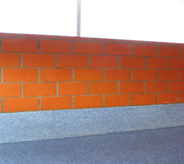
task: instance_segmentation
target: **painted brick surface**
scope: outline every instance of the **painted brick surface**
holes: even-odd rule
[[[40,72],[40,81],[43,82],[50,82],[65,81],[72,81],[72,70],[70,69],[41,69]]]
[[[72,97],[42,97],[41,100],[41,110],[48,110],[63,109],[71,109],[72,107]]]
[[[34,39],[30,39],[14,38],[3,38],[3,51],[6,52],[38,52],[38,40]]]
[[[169,46],[160,46],[159,49],[159,56],[170,57],[180,57],[180,47],[176,47],[172,46],[173,47]]]
[[[20,54],[18,53],[0,53],[0,67],[20,67]]]
[[[88,61],[89,57],[86,55],[58,55],[58,67],[64,67],[79,68],[88,68]]]
[[[38,69],[22,68],[4,68],[3,70],[4,78],[4,82],[38,82]]]
[[[120,57],[120,68],[144,68],[144,66],[145,58],[143,57]]]
[[[16,34],[0,33],[0,112],[20,112],[27,111],[50,110],[103,107],[142,105],[167,104],[172,103],[184,103],[184,44],[155,42],[147,41],[119,40],[120,39],[70,37],[66,36],[55,36],[24,34]]]
[[[56,55],[52,54],[23,54],[23,67],[56,67]]]
[[[131,55],[131,44],[116,43],[106,43],[105,46],[105,54],[108,55]]]

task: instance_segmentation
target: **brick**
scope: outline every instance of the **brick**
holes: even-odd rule
[[[131,79],[131,70],[129,69],[106,69],[105,72],[105,81],[130,81]]]
[[[4,82],[38,82],[38,69],[21,68],[20,68],[4,68]]]
[[[88,68],[88,58],[90,58],[86,55],[58,55],[58,67],[65,67],[80,68]]]
[[[170,57],[180,57],[180,47],[168,46],[159,46],[159,56]]]
[[[65,109],[72,109],[72,97],[41,97],[41,110],[50,110]]]
[[[105,46],[105,54],[108,55],[131,55],[131,44],[116,43],[106,43]]]
[[[158,70],[158,80],[179,80],[179,70]]]
[[[52,39],[56,39],[56,36],[52,35],[41,35],[27,34],[22,34],[22,37],[31,38],[43,38]]]
[[[181,70],[181,80],[184,80],[184,70]],[[179,71],[179,70],[178,69],[178,71]]]
[[[38,98],[5,98],[4,101],[4,112],[15,112],[30,111],[38,111]]]
[[[2,99],[0,99],[0,114],[2,111]]]
[[[145,70],[142,69],[138,70],[133,70],[133,80],[156,80],[156,70]]]
[[[3,38],[3,51],[6,52],[38,52],[38,40],[36,39],[31,39],[15,38]]]
[[[157,56],[157,45],[146,45],[136,44],[134,45],[133,46],[133,55],[138,56]]]
[[[88,41],[90,39],[83,37],[78,37],[64,36],[58,36],[58,39],[67,40],[87,40]]]
[[[0,53],[0,67],[20,67],[20,54],[18,53]]]
[[[103,79],[103,69],[75,69],[74,72],[74,80],[77,81],[102,81]]]
[[[169,68],[169,58],[158,58],[150,57],[146,59],[146,68]]]
[[[74,99],[74,108],[87,108],[102,107],[103,105],[103,96],[101,95],[94,95],[92,96],[75,96]]]
[[[86,82],[72,82],[70,83],[59,83],[59,95],[84,95],[88,94],[88,83]]]
[[[170,84],[170,91],[173,92],[171,91],[176,91],[181,92],[179,91],[184,91],[184,81],[171,81]]]
[[[184,57],[184,47],[182,47],[182,55],[180,56]]]
[[[174,103],[178,103],[179,95],[178,93],[158,93],[157,98],[157,104],[163,104]]]
[[[180,103],[184,103],[184,93],[182,93],[184,92],[180,93]]]
[[[130,105],[130,95],[105,95],[105,107],[116,106],[126,106]]]
[[[144,68],[144,64],[145,58],[143,57],[120,57],[120,68]]]
[[[146,82],[146,92],[167,92],[168,90],[168,82],[167,81],[163,81],[161,82]]]
[[[171,58],[170,65],[171,70],[172,68],[177,69],[184,69],[184,59],[178,58]]]
[[[56,81],[54,82],[65,81],[72,81],[72,69],[41,69],[40,74],[40,78],[41,82],[52,82]]]
[[[144,91],[144,82],[120,82],[119,92],[122,93],[143,93]]]
[[[56,55],[54,54],[23,54],[23,67],[56,67]]]
[[[103,43],[97,42],[89,42],[79,41],[75,41],[74,49],[74,53],[77,54],[94,54],[98,55],[103,54]]]
[[[14,84],[10,83],[6,84],[8,83],[1,83],[0,86],[0,97],[17,97],[21,96],[21,84],[17,83],[12,83]]]
[[[0,33],[0,36],[7,37],[20,37],[20,34],[7,33]]]
[[[45,53],[72,53],[72,41],[68,41],[56,40],[41,40],[40,43],[40,52]]]
[[[90,93],[93,94],[110,94],[117,93],[117,82],[91,82],[90,85]]]
[[[116,56],[91,56],[91,60],[90,67],[95,68],[117,68],[118,66],[118,57]]]
[[[56,95],[56,84],[54,83],[24,83],[23,86],[23,95],[26,96],[51,96]]]
[[[156,96],[155,94],[133,94],[132,97],[132,105],[148,105],[155,104]]]

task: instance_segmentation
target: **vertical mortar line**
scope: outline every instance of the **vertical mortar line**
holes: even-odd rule
[[[144,63],[144,67],[146,70],[146,67],[147,57],[145,57]]]
[[[133,56],[133,44],[131,44],[131,56]]]
[[[118,68],[120,68],[120,56],[118,56]]]
[[[58,36],[56,36],[56,40],[58,40]]]
[[[105,42],[103,42],[103,55],[105,55]]]
[[[40,82],[40,68],[38,68],[38,82]]]
[[[118,80],[117,85],[117,92],[119,95],[119,84],[120,82]]]
[[[178,99],[178,103],[180,103],[180,93],[179,91]]]
[[[2,98],[1,102],[2,100],[2,106],[1,104],[2,108],[2,113],[4,113],[4,98]]]
[[[159,93],[156,93],[155,102],[156,105],[157,103],[157,94]]]
[[[56,54],[56,68],[58,68],[58,54]]]
[[[1,52],[3,52],[3,38],[1,36]]]
[[[156,81],[158,81],[158,69],[156,69]]]
[[[169,70],[170,68],[171,58],[169,58]]]
[[[38,97],[38,101],[39,105],[38,103],[39,107],[39,111],[41,111],[41,97]]]
[[[170,85],[170,81],[168,81],[168,93],[170,93],[170,89],[169,91]]]
[[[38,39],[38,53],[40,53],[40,39]]]
[[[88,82],[88,94],[90,94],[90,82]]]
[[[103,95],[103,106],[104,108],[105,100],[105,95]]]
[[[72,54],[74,54],[74,40],[72,40]]]
[[[1,83],[3,83],[3,68],[1,68]]]
[[[143,86],[144,84],[143,88],[144,86],[144,94],[146,91],[146,82],[145,80]]]
[[[74,68],[72,68],[72,82],[74,82]]]
[[[22,38],[22,34],[20,34],[20,38]]]

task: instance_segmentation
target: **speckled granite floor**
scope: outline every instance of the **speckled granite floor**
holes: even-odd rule
[[[4,144],[0,144],[0,164],[184,164],[184,127],[177,127],[175,128],[171,128],[151,130],[140,131],[119,133],[110,134],[95,136],[82,137],[72,138],[68,138],[51,140],[28,142],[10,143]]]

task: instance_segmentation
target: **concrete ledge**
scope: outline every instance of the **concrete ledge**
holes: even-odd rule
[[[166,105],[160,105],[138,106],[119,107],[86,109],[70,110],[47,111],[33,112],[9,113],[4,113],[0,114],[0,143],[18,142],[25,141],[30,141],[71,137],[85,136],[128,131],[133,131],[149,129],[165,128],[170,127],[184,126],[184,104],[170,104]]]

